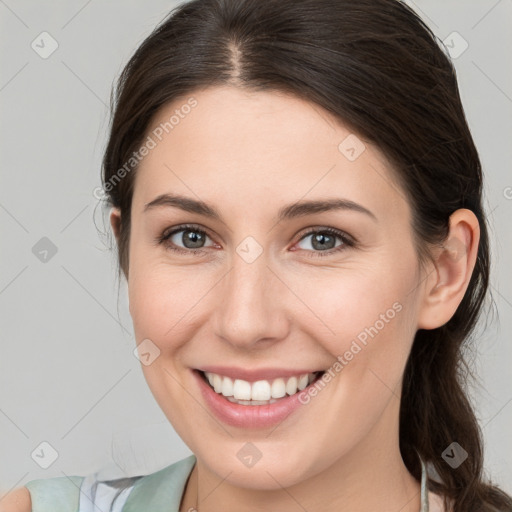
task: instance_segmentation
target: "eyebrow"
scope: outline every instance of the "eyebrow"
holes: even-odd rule
[[[378,222],[377,217],[371,211],[359,204],[347,199],[339,198],[330,198],[332,199],[312,200],[304,200],[282,207],[278,212],[277,218],[279,222],[322,212],[338,210],[347,210],[362,213],[366,215],[376,222]],[[222,217],[218,211],[212,206],[200,200],[180,195],[166,194],[161,194],[153,200],[145,205],[144,212],[159,207],[175,207],[185,211],[198,214],[207,217],[218,220],[222,222]]]

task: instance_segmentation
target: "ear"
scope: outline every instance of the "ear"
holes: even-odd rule
[[[440,249],[436,249],[434,256],[435,260],[434,267],[425,278],[418,316],[418,329],[434,329],[443,325],[451,319],[463,298],[468,286],[476,261],[480,236],[480,230],[478,220],[474,213],[467,209],[459,209],[452,214],[449,221],[450,229],[447,239],[442,245]]]
[[[110,223],[117,242],[118,244],[119,242],[120,231],[121,221],[121,216],[119,208],[113,207],[110,214]]]

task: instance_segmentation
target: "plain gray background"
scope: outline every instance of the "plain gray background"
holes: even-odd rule
[[[0,0],[1,73],[0,77],[1,163],[0,211],[1,246],[0,302],[1,320],[0,387],[0,495],[32,479],[69,475],[83,475],[99,470],[110,478],[155,471],[190,454],[153,399],[132,349],[136,347],[123,284],[118,304],[114,260],[94,226],[103,229],[103,216],[92,191],[100,185],[100,162],[105,143],[111,85],[132,53],[168,11],[179,2],[155,0],[151,2],[83,0],[70,1]],[[508,492],[512,492],[512,380],[511,374],[512,292],[511,277],[512,151],[512,99],[510,59],[506,56],[512,46],[512,0],[407,1],[451,49],[467,118],[482,159],[486,180],[486,205],[490,216],[493,264],[492,291],[500,315],[481,333],[475,367],[481,377],[481,387],[471,391],[486,441],[486,472]],[[47,57],[53,43],[59,47]]]

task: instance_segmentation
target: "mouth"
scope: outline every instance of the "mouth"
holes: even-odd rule
[[[299,411],[308,411],[314,415],[320,414],[317,408],[324,400],[328,400],[328,394],[322,393],[327,398],[320,398],[321,402],[306,406],[309,402],[307,394],[313,395],[312,387],[327,371],[316,371],[308,372],[304,370],[298,372],[274,369],[265,371],[258,371],[228,368],[224,367],[209,367],[202,370],[193,369],[192,374],[197,384],[206,408],[210,411],[224,424],[244,429],[260,429],[270,428],[282,423],[290,416],[294,414],[294,424],[298,419]],[[265,375],[270,380],[260,379]],[[236,378],[243,376],[248,380]],[[311,407],[316,407],[312,412]],[[291,429],[293,424],[288,424]]]
[[[325,371],[318,371],[274,378],[272,379],[251,380],[237,379],[218,373],[210,372],[199,370],[195,370],[199,375],[203,382],[215,393],[226,400],[234,404],[245,406],[263,406],[270,405],[296,395],[308,387],[314,384],[321,378]]]

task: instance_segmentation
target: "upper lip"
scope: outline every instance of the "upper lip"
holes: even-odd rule
[[[195,368],[200,371],[212,373],[228,377],[234,380],[238,379],[250,382],[255,382],[261,380],[271,380],[282,377],[288,378],[286,377],[298,376],[325,370],[303,369],[268,368],[252,369],[248,369],[244,368],[211,365]]]

